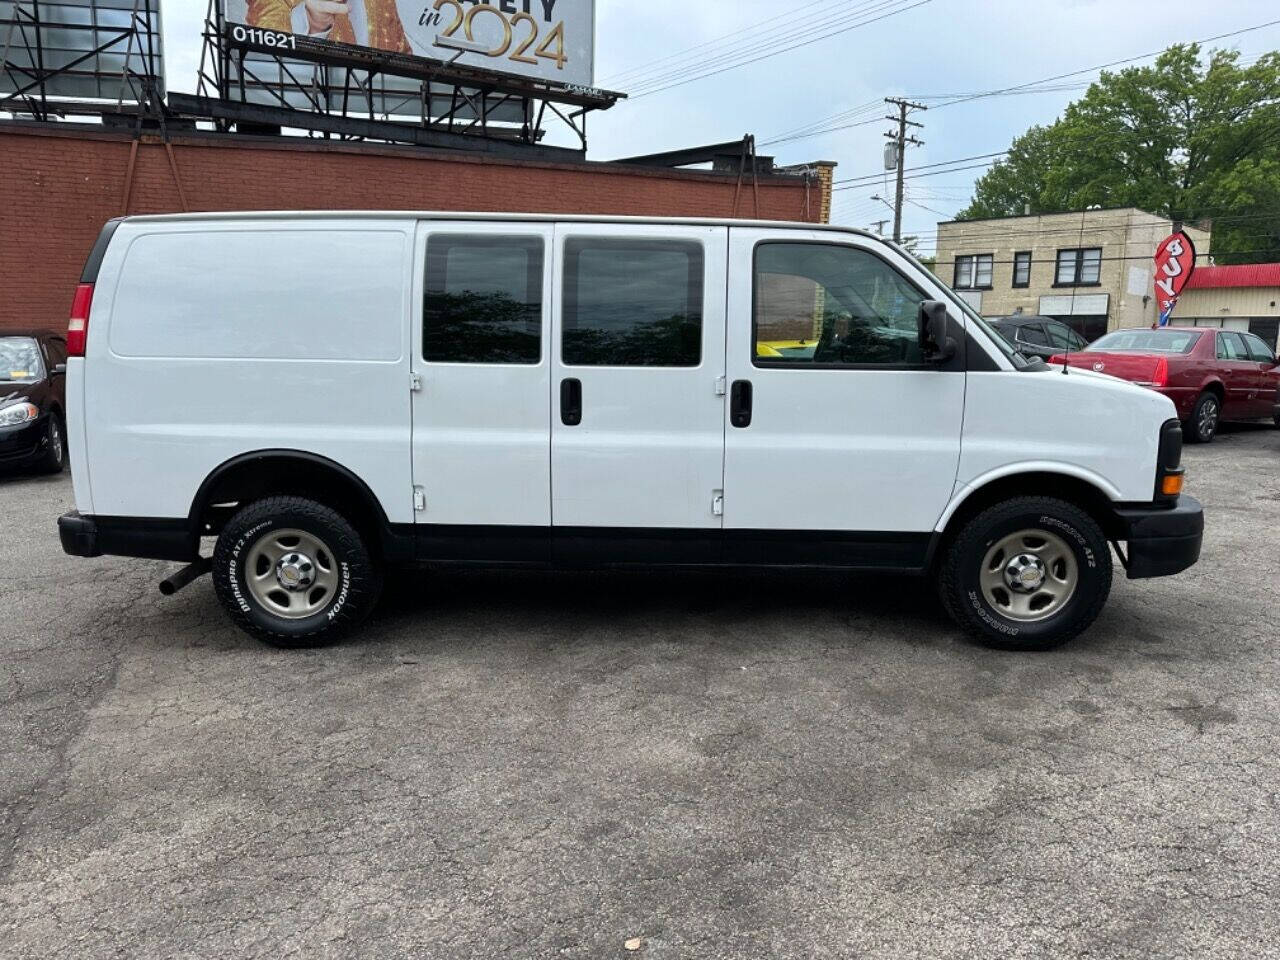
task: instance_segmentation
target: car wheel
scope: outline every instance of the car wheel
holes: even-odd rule
[[[1192,443],[1209,443],[1214,439],[1220,422],[1221,414],[1221,402],[1215,393],[1205,392],[1199,396],[1184,430],[1187,440]]]
[[[237,625],[260,640],[277,647],[298,648],[319,646],[334,642],[362,622],[373,609],[381,589],[381,576],[362,537],[343,516],[327,506],[301,497],[279,496],[252,503],[235,514],[221,531],[213,554],[212,573],[216,596]]]
[[[59,415],[51,414],[48,418],[48,424],[45,450],[40,465],[41,472],[52,474],[61,473],[64,469],[66,461],[66,453],[65,430]]]
[[[1053,648],[1082,632],[1094,622],[1109,596],[1112,578],[1112,561],[1108,542],[1098,524],[1080,508],[1055,498],[1025,497],[995,505],[965,523],[942,559],[939,584],[944,606],[961,627],[984,644],[1001,649],[1040,650]]]

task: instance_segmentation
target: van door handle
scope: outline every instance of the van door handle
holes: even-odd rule
[[[730,422],[734,428],[745,428],[750,426],[752,421],[753,393],[751,381],[738,380],[733,382],[730,393]]]
[[[560,394],[560,402],[562,423],[567,426],[575,426],[580,425],[582,418],[582,388],[580,380],[575,378],[562,379]]]

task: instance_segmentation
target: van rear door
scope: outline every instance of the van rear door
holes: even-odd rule
[[[727,228],[706,225],[570,224],[558,225],[551,437],[552,514],[558,560],[589,561],[598,553],[623,560],[672,559],[671,543],[683,543],[679,557],[691,563],[718,560],[724,440],[724,398],[719,392],[724,372]],[[693,531],[691,536],[670,535],[671,531]]]
[[[550,521],[550,287],[553,225],[524,222],[427,222],[418,224],[415,295],[421,307],[413,334],[413,476],[420,555],[440,559],[547,559]]]

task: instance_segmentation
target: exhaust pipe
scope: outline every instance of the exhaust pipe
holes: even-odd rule
[[[210,572],[212,565],[211,558],[200,557],[159,583],[159,589],[162,595],[171,596],[196,579]]]

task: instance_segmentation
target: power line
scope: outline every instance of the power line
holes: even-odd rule
[[[917,0],[915,2],[834,30],[828,30],[820,35],[765,53],[747,60],[705,72],[646,90],[630,98],[635,100],[758,62],[825,39],[846,33],[850,31],[927,4],[934,0]]]
[[[751,37],[737,43],[727,45],[724,51],[699,58],[697,62],[661,70],[638,81],[633,80],[632,97],[643,95],[651,89],[685,77],[691,72],[699,72],[722,66],[733,61],[768,51],[772,54],[770,48],[782,43],[811,37],[819,39],[828,35],[828,26],[824,23],[805,22],[797,26],[783,27],[782,32],[766,37]],[[846,19],[866,16],[880,12],[886,8],[907,2],[907,0],[863,0],[845,14]]]
[[[1155,52],[1121,59],[1043,79],[960,98],[937,105],[934,110],[987,97],[1004,95],[1042,84],[1055,82],[1086,73],[1100,72],[1109,68],[1159,56],[1166,51],[1162,50]],[[1190,42],[1198,45],[1210,43],[1274,26],[1280,25],[1280,18],[1262,23]]]
[[[732,32],[692,46],[673,54],[651,61],[647,64],[629,69],[609,77],[603,85],[611,87],[624,81],[630,82],[638,76],[644,76],[653,72],[658,65],[684,59],[693,53],[722,44],[726,40],[762,30],[767,25],[794,17],[802,10],[806,10],[810,13],[818,7],[835,2],[849,2],[849,0],[816,0],[816,2],[805,2],[783,13]]]
[[[1010,87],[970,94],[953,95],[954,99],[932,107],[936,109],[987,98],[1053,91],[1075,87],[1080,88],[1088,85],[1067,84],[1057,88],[1038,89],[1042,85],[1128,63],[1159,56],[1162,51],[1117,60],[1112,62]],[[769,144],[793,141],[868,125],[863,122],[846,124],[772,140]],[[1261,24],[1190,42],[1202,44],[1245,34],[1280,24],[1280,20],[1273,20]],[[938,99],[947,95],[914,95],[915,99]],[[1261,54],[1251,62],[1255,63],[1267,54]],[[1246,61],[1241,66],[1251,65]]]

